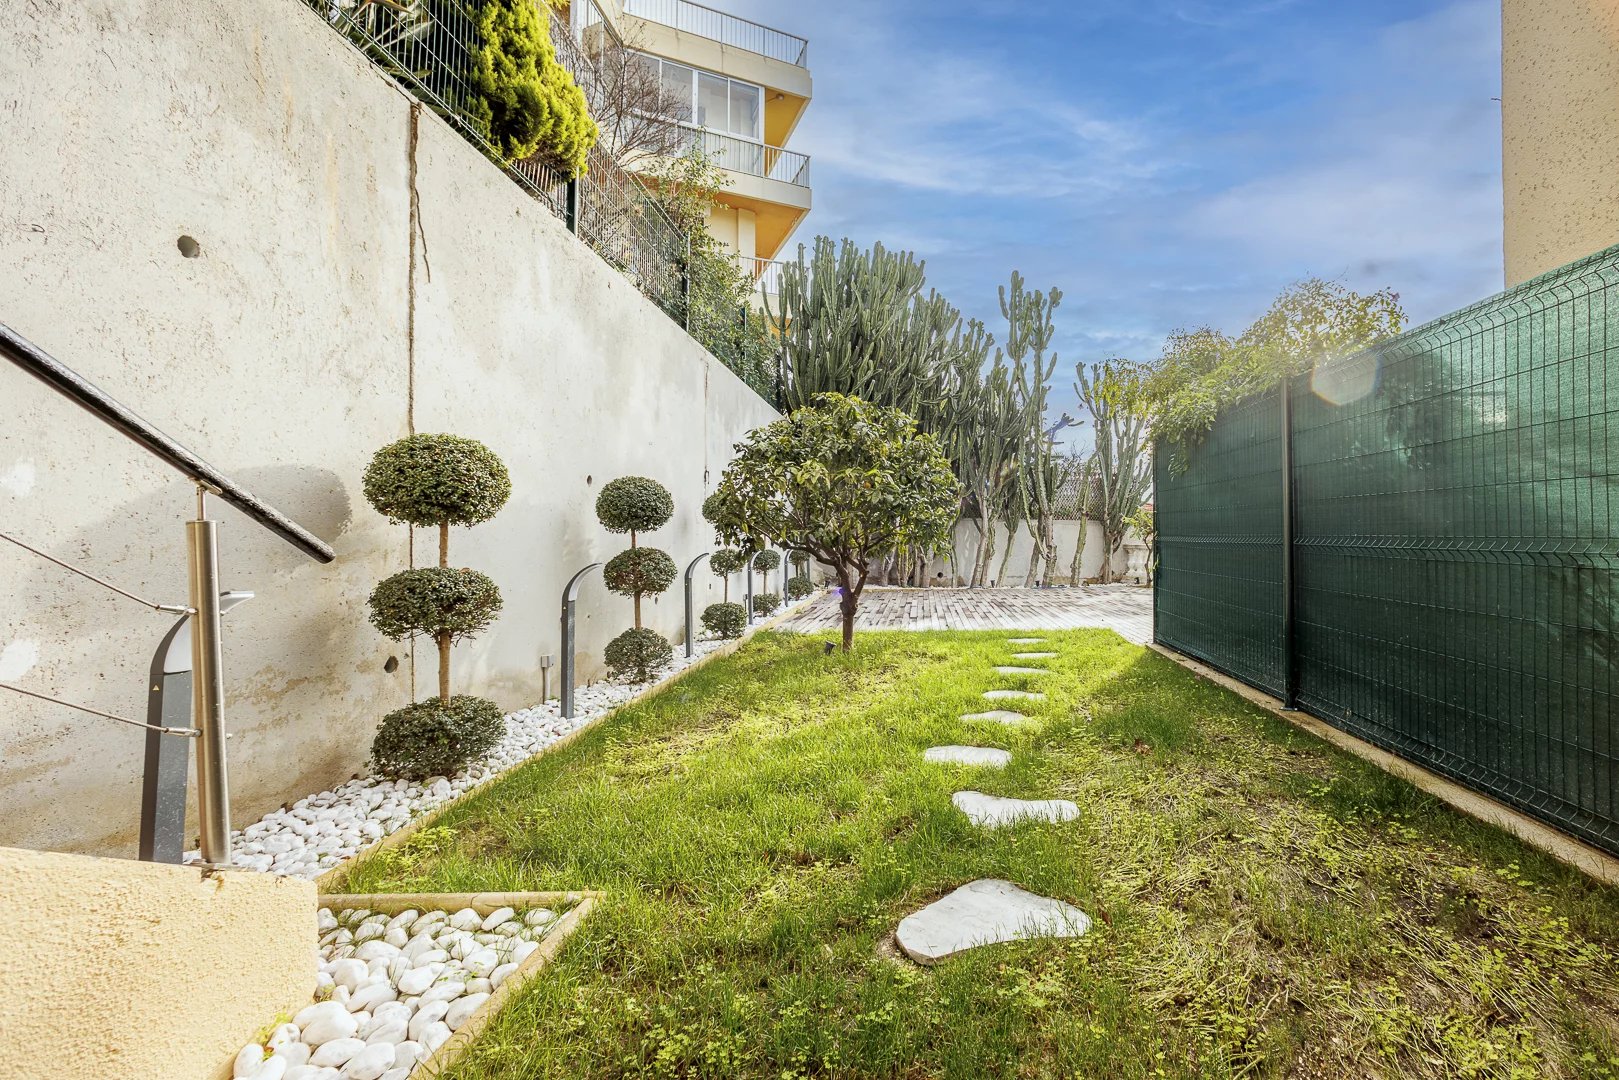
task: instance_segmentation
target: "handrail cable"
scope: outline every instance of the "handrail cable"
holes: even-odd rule
[[[252,494],[120,402],[3,323],[0,323],[0,355],[106,423],[182,474],[213,491],[252,520],[321,563],[331,563],[337,555],[329,545]]]
[[[0,689],[5,689],[33,698],[49,702],[139,728],[158,732],[162,734],[193,738],[200,737],[200,731],[195,728],[178,728],[149,724],[79,704],[21,688],[12,684],[0,682]]]
[[[190,606],[157,603],[143,598],[119,587],[93,574],[72,565],[32,546],[0,530],[0,538],[10,542],[39,557],[102,586],[116,593],[157,611],[183,615],[195,614]]]

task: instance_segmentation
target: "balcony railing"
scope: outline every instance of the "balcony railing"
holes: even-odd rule
[[[645,19],[800,67],[807,66],[807,40],[688,0],[624,0],[625,14]]]
[[[808,155],[743,139],[695,126],[681,125],[689,144],[699,149],[714,164],[728,170],[808,188],[810,184]]]
[[[783,272],[788,264],[782,261],[736,255],[735,258],[739,266],[754,282],[759,293],[771,296],[779,296],[780,292]]]

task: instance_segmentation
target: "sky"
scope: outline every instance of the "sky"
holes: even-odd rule
[[[945,0],[721,0],[726,10],[807,37],[816,96],[789,145],[811,155],[815,208],[782,257],[819,234],[911,250],[926,262],[929,284],[998,332],[997,288],[1017,268],[1034,288],[1060,287],[1053,408],[1077,413],[1072,366],[1115,357],[1154,360],[1168,331],[1207,325],[1238,333],[1290,282],[1316,275],[1362,290],[1392,287],[1418,324],[1502,289],[1499,0],[1040,0],[993,4]]]

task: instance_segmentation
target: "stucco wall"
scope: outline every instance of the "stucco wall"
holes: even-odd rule
[[[116,1076],[203,1080],[214,1075],[268,1023],[307,1004],[315,988],[316,892],[313,883],[247,873],[204,874],[198,870],[130,861],[0,848],[0,982],[10,989],[0,1016],[0,1078],[7,1080],[107,1080]]]
[[[996,529],[995,548],[991,561],[991,577],[997,585],[1023,585],[1033,552],[1033,542],[1025,527],[1012,538],[1009,558],[1007,533],[1003,525]],[[954,535],[955,560],[954,572],[964,585],[983,543],[983,536],[972,521],[964,519],[956,524]],[[1059,557],[1058,583],[1066,583],[1079,538],[1080,521],[1058,520],[1055,529],[1056,544]],[[1097,522],[1086,520],[1086,543],[1081,559],[1081,580],[1096,576],[1101,567],[1103,558],[1101,528]],[[1114,556],[1113,567],[1121,574],[1127,570],[1129,548],[1140,546],[1140,541],[1134,532],[1127,532],[1125,544]],[[953,564],[947,559],[936,559],[930,564],[929,573],[936,583],[949,583]]]
[[[373,449],[412,431],[448,430],[486,440],[511,466],[514,498],[493,522],[453,535],[452,561],[489,571],[505,591],[506,611],[485,638],[456,648],[456,687],[516,708],[538,700],[541,655],[558,653],[559,590],[575,569],[624,546],[594,522],[594,494],[611,477],[644,472],[671,486],[677,520],[649,538],[683,564],[705,547],[697,508],[742,433],[775,417],[766,404],[428,111],[412,140],[412,102],[297,0],[92,0],[20,8],[0,25],[0,317],[334,545],[338,562],[321,567],[226,508],[220,509],[225,584],[259,594],[226,618],[233,810],[238,823],[359,771],[379,717],[431,683],[433,654],[384,640],[366,622],[365,596],[376,581],[411,564],[411,539],[364,504],[358,479]],[[183,600],[187,483],[6,364],[0,371],[0,511],[6,530],[147,597]],[[130,854],[137,825],[142,735],[106,721],[5,695],[0,707],[0,843],[48,849]],[[0,552],[0,679],[128,715],[143,715],[146,664],[168,620],[11,548]],[[580,610],[581,676],[596,675],[603,644],[629,623],[629,602],[608,596],[598,583],[584,588]],[[673,636],[682,619],[678,591],[646,609],[655,628]],[[413,545],[419,562],[431,561],[432,539],[423,533]],[[412,176],[421,206],[412,258]],[[199,257],[180,255],[181,234],[199,241]]]
[[[1619,0],[1503,0],[1503,159],[1506,281],[1510,286],[1619,242]]]

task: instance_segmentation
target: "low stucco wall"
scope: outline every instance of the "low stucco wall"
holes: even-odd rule
[[[1619,242],[1619,0],[1503,0],[1503,161],[1506,283],[1509,287]]]
[[[7,1080],[110,1080],[115,1077],[208,1080],[278,1014],[294,1012],[310,1001],[315,987],[316,895],[314,883],[247,873],[205,874],[198,870],[139,862],[0,848],[0,984],[8,988],[0,1013],[0,1078]]]
[[[359,477],[375,449],[412,431],[450,431],[486,441],[510,466],[514,496],[493,521],[452,536],[451,560],[492,574],[506,602],[493,629],[454,651],[456,688],[516,709],[539,701],[542,655],[559,653],[559,593],[573,572],[628,545],[595,522],[593,500],[607,479],[643,473],[670,487],[678,510],[667,528],[644,537],[684,565],[711,545],[698,511],[742,435],[777,414],[506,176],[372,66],[300,0],[87,0],[22,6],[0,21],[0,268],[0,318],[335,546],[337,562],[322,567],[227,508],[220,507],[223,583],[258,595],[225,619],[233,817],[239,824],[362,770],[378,718],[434,685],[433,650],[387,641],[367,624],[366,595],[384,576],[434,559],[434,536],[390,525],[363,501]],[[143,596],[170,602],[185,598],[184,521],[193,503],[186,481],[8,364],[0,364],[0,517],[8,531]],[[138,826],[142,733],[0,692],[0,844],[130,855]],[[143,716],[149,656],[170,621],[10,547],[0,553],[0,679],[128,716]],[[579,597],[580,678],[599,676],[603,645],[631,623],[629,600],[609,595],[596,578]],[[645,608],[653,628],[677,637],[683,621],[678,588]],[[720,587],[700,573],[699,610]],[[181,253],[180,236],[197,241],[195,258]]]
[[[1010,538],[1010,554],[1008,558],[1008,536],[1004,526],[997,526],[989,576],[997,586],[1023,585],[1035,548],[1026,526]],[[954,563],[948,558],[934,559],[929,568],[930,578],[937,584],[949,583],[953,571],[962,585],[970,575],[984,539],[974,521],[963,519],[956,524],[954,532]],[[1058,557],[1057,583],[1066,583],[1080,537],[1081,522],[1077,520],[1060,520],[1055,523],[1055,535]],[[1085,520],[1085,546],[1080,559],[1080,579],[1095,577],[1101,568],[1103,559],[1101,526],[1095,520]],[[1127,532],[1124,546],[1113,557],[1113,567],[1117,573],[1127,572],[1130,549],[1143,547],[1135,532]]]

